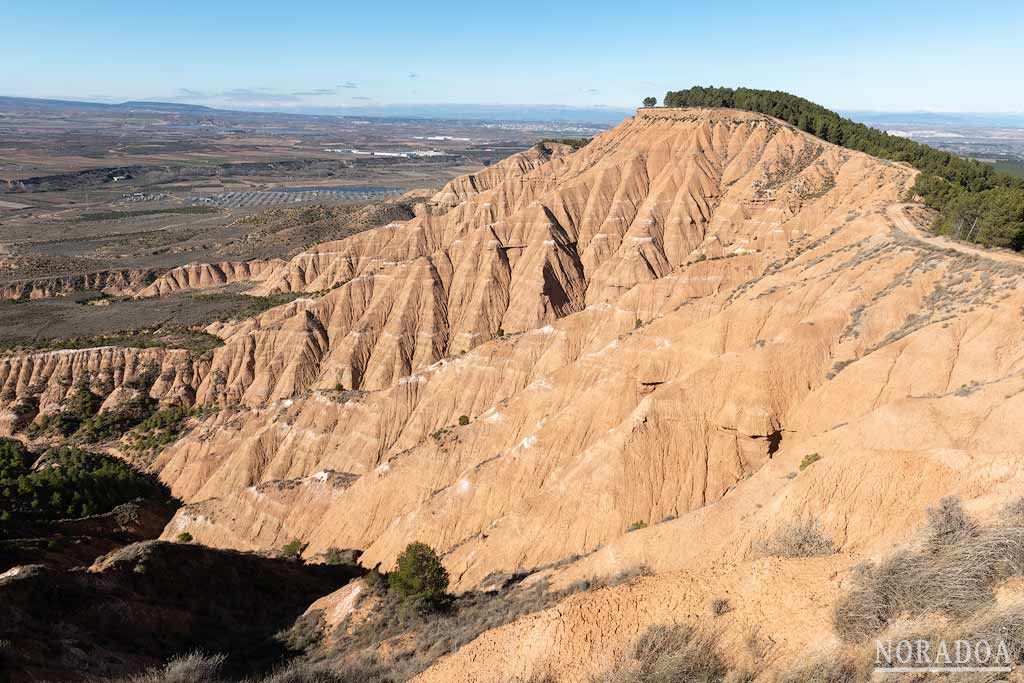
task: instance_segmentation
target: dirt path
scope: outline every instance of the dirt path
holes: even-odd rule
[[[1004,250],[996,250],[973,246],[966,243],[953,240],[947,237],[934,235],[916,223],[906,214],[906,210],[919,205],[908,203],[898,203],[890,205],[887,209],[887,215],[895,226],[912,238],[935,247],[954,250],[966,254],[996,261],[1011,263],[1018,265],[1024,265],[1024,255]]]

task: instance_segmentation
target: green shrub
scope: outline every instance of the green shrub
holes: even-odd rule
[[[158,410],[147,417],[135,426],[127,435],[127,449],[140,456],[153,455],[165,446],[177,440],[187,429],[188,421],[190,417],[203,415],[203,409],[192,409],[182,406],[176,406]]]
[[[458,422],[460,426],[467,426],[470,422],[470,418],[466,415],[462,415],[458,418]]]
[[[113,409],[100,412],[84,420],[75,433],[75,437],[87,442],[92,443],[121,436],[137,425],[143,422],[154,413],[157,405],[156,401],[148,396],[143,395],[126,401]]]
[[[389,587],[389,581],[387,575],[380,572],[377,568],[373,568],[364,576],[364,581],[367,587],[372,593],[383,594],[387,592]]]
[[[88,377],[83,377],[76,385],[74,390],[61,402],[59,412],[45,414],[29,427],[27,433],[30,438],[36,438],[42,436],[59,436],[68,437],[75,433],[88,420],[97,414],[102,403],[103,399],[91,391]]]
[[[299,559],[306,546],[300,539],[294,539],[282,547],[279,554],[281,558],[288,559]]]
[[[415,542],[409,544],[399,557],[395,571],[389,575],[389,586],[407,602],[413,602],[432,607],[438,607],[446,601],[449,576],[436,551],[424,543]]]
[[[179,543],[186,544],[193,542],[193,537],[190,533],[186,531],[178,534],[175,541]]]
[[[820,454],[816,453],[812,453],[805,455],[800,464],[799,468],[801,471],[821,459]]]
[[[640,520],[631,524],[627,529],[627,533],[642,529],[647,528],[648,524],[644,520]]]

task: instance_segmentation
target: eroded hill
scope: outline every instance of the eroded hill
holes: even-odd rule
[[[0,357],[0,384],[9,407],[42,385],[41,411],[52,410],[82,374],[108,377],[115,388],[155,363],[160,368],[152,396],[212,408],[189,433],[159,454],[152,467],[185,505],[163,532],[168,540],[184,532],[208,546],[263,551],[300,539],[309,558],[332,548],[360,548],[364,565],[389,568],[410,541],[423,541],[440,551],[457,590],[476,589],[496,576],[530,572],[559,590],[580,579],[647,567],[652,575],[599,591],[577,594],[552,608],[486,633],[423,674],[422,681],[503,681],[549,671],[557,680],[580,681],[611,666],[649,624],[711,620],[710,603],[724,598],[730,606],[714,623],[737,658],[753,659],[743,644],[760,628],[776,663],[838,643],[830,613],[857,562],[910,541],[927,508],[952,493],[983,517],[1020,487],[1013,425],[1022,406],[1022,264],[934,241],[918,232],[917,208],[904,204],[915,177],[913,169],[834,146],[765,116],[721,109],[645,110],[580,149],[531,150],[478,175],[453,181],[410,219],[328,243],[260,269],[255,294],[297,293],[298,298],[256,317],[206,328],[225,343],[199,360],[174,350],[95,350]],[[822,539],[816,558],[774,553],[773,535],[802,520]]]

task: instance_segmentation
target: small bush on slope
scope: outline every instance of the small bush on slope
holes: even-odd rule
[[[966,516],[962,509],[959,499],[955,497],[945,497],[939,501],[938,505],[927,510],[927,521],[926,532],[928,545],[933,548],[940,548],[976,535],[978,531],[978,526]]]
[[[436,551],[424,543],[415,542],[409,544],[398,559],[395,571],[389,575],[389,586],[398,593],[407,604],[413,604],[417,606],[435,608],[440,606],[446,601],[449,582],[449,576]]]
[[[698,631],[689,626],[676,624],[671,626],[657,625],[649,627],[633,644],[626,659],[614,668],[594,679],[594,683],[672,683],[683,681],[690,683],[707,683],[725,680],[728,670],[718,646],[717,635]]]
[[[805,517],[796,519],[781,526],[770,537],[759,544],[758,548],[764,555],[789,558],[822,556],[836,553],[836,548],[832,540],[822,533],[819,521],[812,517]]]
[[[830,657],[826,656],[796,667],[782,674],[777,679],[778,683],[856,683],[864,679],[857,667],[852,661],[843,657]]]
[[[224,655],[205,656],[200,653],[192,653],[171,660],[163,666],[151,669],[144,673],[127,679],[123,679],[118,683],[219,683],[223,680],[221,676],[221,670],[226,659]]]

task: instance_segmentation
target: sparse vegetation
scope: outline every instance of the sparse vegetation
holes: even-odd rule
[[[86,422],[91,420],[97,413],[103,401],[102,397],[96,394],[91,389],[90,384],[91,378],[85,374],[77,383],[71,393],[62,401],[57,412],[44,414],[28,427],[27,434],[31,439],[43,436],[57,436],[68,437],[77,432]]]
[[[158,410],[136,425],[126,436],[128,450],[137,455],[148,457],[153,455],[165,446],[179,439],[188,428],[188,418],[202,416],[207,411],[203,409],[191,409],[184,406],[174,406]]]
[[[197,355],[201,355],[224,344],[221,339],[208,333],[189,329],[165,326],[160,329],[118,332],[102,335],[32,340],[24,339],[10,339],[0,340],[0,352],[51,351],[73,349],[85,349],[109,346],[140,348],[176,348],[188,350]]]
[[[302,296],[312,296],[308,294],[303,294],[296,292],[286,292],[273,294],[265,296],[244,296],[240,297],[236,294],[213,292],[192,295],[197,303],[207,303],[238,302],[231,314],[224,319],[228,321],[237,321],[256,316],[278,306],[289,303]]]
[[[567,145],[574,151],[578,150],[590,143],[592,138],[546,138],[540,141],[542,143],[553,143]]]
[[[677,681],[691,683],[707,683],[726,680],[728,668],[718,645],[718,639],[715,634],[699,631],[687,625],[652,625],[635,640],[626,659],[611,670],[595,678],[593,683],[671,683]]]
[[[511,622],[523,615],[546,609],[572,594],[619,584],[646,573],[644,567],[636,567],[611,576],[578,582],[560,591],[551,591],[543,581],[527,587],[520,584],[526,575],[509,575],[498,590],[490,592],[472,591],[446,598],[444,609],[409,609],[407,603],[397,591],[391,590],[386,576],[372,569],[363,579],[368,589],[366,594],[379,601],[373,608],[373,617],[357,624],[338,644],[339,649],[331,658],[339,663],[361,658],[386,648],[394,654],[389,663],[395,681],[407,680],[426,668],[441,657],[454,651],[475,639],[482,633]]]
[[[790,558],[823,556],[832,554],[836,552],[836,548],[832,540],[822,533],[820,522],[814,517],[800,517],[782,525],[769,537],[757,546],[761,553],[770,556]]]
[[[715,598],[711,604],[711,611],[714,616],[721,616],[727,613],[732,609],[728,599],[722,598]]]
[[[113,220],[163,214],[184,214],[191,215],[217,213],[218,209],[202,206],[186,206],[155,209],[148,209],[132,211],[120,211],[116,210],[84,213],[73,221],[77,222],[89,222]]]
[[[186,531],[178,534],[175,541],[179,543],[186,544],[193,542],[193,537],[190,533]]]
[[[802,471],[811,465],[820,460],[822,456],[816,452],[814,453],[810,453],[804,456],[798,468]]]
[[[646,521],[640,520],[632,523],[627,529],[627,533],[628,533],[642,529],[647,528],[648,525]]]
[[[664,102],[667,107],[727,107],[759,112],[778,118],[827,141],[889,160],[907,162],[921,171],[913,187],[913,193],[921,196],[926,204],[940,213],[933,227],[939,232],[988,246],[1009,247],[1018,250],[1024,248],[1024,179],[996,171],[992,166],[975,160],[962,158],[903,137],[898,137],[850,120],[807,100],[784,92],[738,88],[698,87],[666,93]]]
[[[778,683],[855,683],[862,680],[869,680],[870,676],[864,678],[854,663],[847,658],[840,655],[826,655],[794,668],[779,676]]]
[[[834,622],[838,633],[849,642],[858,642],[881,631],[898,615],[918,617],[929,614],[940,614],[954,618],[963,618],[994,602],[994,588],[999,582],[1012,577],[1024,576],[1024,529],[1019,518],[985,527],[979,526],[964,515],[957,500],[947,498],[929,512],[920,549],[900,551],[878,564],[869,563],[858,567],[855,577],[855,587],[838,602],[834,615]]]
[[[134,427],[152,416],[158,403],[147,395],[140,395],[122,403],[114,408],[100,412],[84,420],[81,425],[75,433],[75,437],[89,443],[93,443],[121,436]]]
[[[458,419],[458,424],[461,426],[467,426],[470,422],[470,418],[466,415],[461,415]]]

